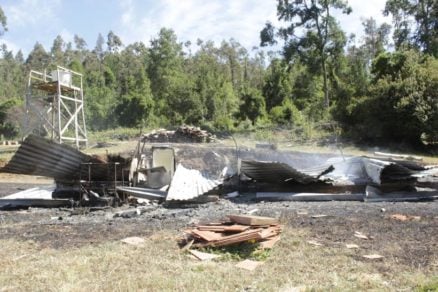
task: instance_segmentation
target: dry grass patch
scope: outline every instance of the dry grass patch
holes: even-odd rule
[[[285,231],[280,242],[276,245],[263,265],[250,272],[233,267],[238,262],[231,258],[208,262],[198,262],[180,251],[176,243],[178,235],[174,232],[166,231],[159,232],[147,238],[144,245],[138,247],[125,244],[118,241],[65,250],[43,249],[36,243],[7,240],[0,241],[2,247],[0,251],[0,283],[1,291],[30,290],[58,291],[133,290],[160,291],[165,290],[189,291],[193,290],[222,291],[241,290],[274,291],[293,287],[304,286],[308,289],[349,291],[358,290],[379,290],[414,289],[421,286],[427,287],[431,282],[429,275],[436,271],[422,271],[398,265],[391,259],[376,262],[363,260],[357,256],[362,252],[341,247],[314,246],[307,243],[309,233],[305,230],[289,230]]]

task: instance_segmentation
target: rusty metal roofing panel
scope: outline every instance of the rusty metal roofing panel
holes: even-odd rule
[[[78,177],[81,162],[86,162],[90,160],[89,156],[67,145],[56,143],[34,135],[29,135],[18,149],[14,156],[2,170],[4,172],[32,175],[38,175],[56,178],[74,177]]]
[[[241,160],[241,172],[247,176],[255,180],[276,183],[280,183],[292,181],[305,184],[317,182],[321,176],[333,170],[333,166],[332,165],[312,168],[308,170],[298,170],[285,163],[264,161]]]
[[[189,200],[205,194],[221,184],[223,181],[211,179],[202,174],[200,171],[192,169],[188,169],[183,166],[180,163],[177,167],[169,188],[166,200]]]
[[[7,165],[0,170],[2,172],[30,175],[46,176],[58,179],[76,180],[80,178],[81,170],[81,164],[86,163],[99,161],[88,155],[68,145],[57,143],[35,135],[29,135],[23,142]],[[97,165],[93,167],[92,179],[96,180],[101,179],[105,180],[107,176],[106,166],[101,163],[103,165]],[[88,178],[88,168],[83,166],[82,169],[82,178]]]

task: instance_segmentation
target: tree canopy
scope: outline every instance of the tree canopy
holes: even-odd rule
[[[17,135],[22,114],[22,103],[26,88],[26,77],[30,69],[45,70],[58,64],[84,74],[85,108],[88,128],[95,131],[120,127],[167,127],[187,123],[219,130],[239,130],[270,126],[290,126],[302,132],[312,126],[337,123],[344,137],[366,143],[406,143],[417,146],[438,141],[438,102],[436,93],[438,88],[437,34],[438,30],[437,0],[387,0],[384,13],[392,17],[392,24],[379,23],[373,18],[362,19],[364,37],[346,36],[335,15],[354,13],[344,0],[277,0],[277,16],[281,24],[278,28],[268,22],[260,33],[261,45],[266,47],[281,44],[281,53],[258,48],[249,51],[235,39],[215,43],[209,40],[181,42],[173,30],[163,27],[148,43],[138,42],[125,45],[114,31],[98,35],[93,48],[80,35],[75,34],[71,42],[57,35],[49,49],[37,42],[26,57],[20,50],[14,54],[5,44],[0,49],[0,134],[8,136]],[[0,7],[0,34],[7,30],[6,16]],[[393,30],[393,42],[390,38],[391,26]]]

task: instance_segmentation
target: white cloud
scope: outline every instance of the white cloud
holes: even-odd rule
[[[342,29],[346,32],[347,36],[351,34],[356,34],[356,41],[360,41],[360,39],[363,35],[363,27],[362,23],[365,18],[373,17],[379,25],[385,22],[391,24],[391,18],[383,16],[383,10],[385,5],[385,1],[381,0],[350,0],[349,4],[352,8],[353,12],[349,15],[336,15],[340,23]]]
[[[189,40],[193,42],[199,38],[205,40],[212,40],[218,43],[233,38],[249,50],[254,46],[259,46],[259,33],[267,21],[271,21],[275,25],[279,24],[276,13],[276,0],[212,0],[208,1],[200,0],[174,0],[148,1],[147,7],[140,7],[140,1],[126,0],[119,0],[121,12],[118,32],[125,44],[140,40],[147,43],[154,38],[162,27],[170,28],[174,30],[181,41]],[[349,15],[335,14],[340,22],[343,30],[349,35],[353,33],[357,36],[358,41],[363,34],[362,19],[374,16],[378,24],[391,21],[388,17],[384,17],[382,13],[385,1],[381,0],[350,0],[349,4],[353,9],[353,13]]]
[[[1,4],[7,18],[8,26],[8,31],[5,35],[5,39],[13,40],[14,44],[15,43],[20,45],[16,47],[22,48],[24,54],[29,53],[36,41],[40,42],[47,48],[51,47],[51,42],[56,35],[60,33],[62,25],[61,24],[61,20],[58,14],[62,5],[62,0],[18,0],[14,1],[10,1],[5,4]]]
[[[106,3],[102,0],[92,4],[85,1],[79,1],[74,4],[65,0],[8,0],[5,4],[1,4],[8,18],[9,31],[4,35],[28,52],[35,42],[39,41],[48,49],[52,44],[54,38],[59,34],[67,41],[71,41],[73,33],[86,36],[89,43],[91,37],[95,38],[99,29],[104,32],[112,29],[116,34],[120,36],[124,44],[142,41],[147,44],[155,37],[163,26],[174,30],[180,41],[190,40],[193,44],[197,39],[212,40],[217,44],[224,40],[233,38],[249,50],[260,43],[259,33],[267,21],[271,21],[275,25],[279,24],[276,13],[277,0],[159,0],[117,0],[118,5],[114,6],[108,3],[100,19],[86,19],[78,26],[77,19],[72,20],[70,13],[64,14],[63,6],[74,7],[79,15],[81,9],[95,8]],[[382,16],[385,0],[349,0],[354,12],[350,15],[337,15],[342,27],[348,34],[355,33],[359,41],[362,34],[361,18],[373,16],[379,23],[391,20]],[[105,18],[104,13],[118,14],[118,20],[111,17]]]
[[[15,43],[7,39],[0,39],[0,45],[6,44],[8,50],[13,52],[15,55],[20,49],[20,47]]]
[[[121,0],[120,3],[119,3],[123,11],[121,18],[121,21],[123,25],[129,25],[133,20],[134,8],[132,0]]]
[[[64,29],[63,28],[59,34],[61,36],[65,43],[72,42],[74,41],[74,34],[70,32],[70,31],[65,28]]]
[[[166,0],[153,2],[145,9],[140,11],[144,14],[139,15],[139,10],[132,1],[123,0],[119,3],[123,11],[120,20],[121,36],[125,43],[140,40],[147,43],[151,38],[155,37],[161,28],[165,27],[173,29],[181,41],[189,40],[193,42],[199,38],[205,40],[212,40],[218,43],[225,39],[233,38],[249,49],[259,44],[259,32],[263,27],[266,21],[276,21],[276,1],[272,0],[265,1],[243,0],[238,1],[232,0],[212,0],[208,1],[198,0]]]
[[[57,15],[54,12],[59,6],[61,4],[61,0],[22,0],[9,5],[5,5],[3,8],[8,18],[8,23],[10,27],[22,27],[31,25],[32,26],[37,25],[43,28],[53,22]]]

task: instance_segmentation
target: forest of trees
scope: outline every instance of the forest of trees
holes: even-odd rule
[[[20,113],[25,95],[27,75],[30,69],[41,70],[58,64],[84,74],[87,122],[89,130],[96,131],[121,127],[169,127],[185,123],[213,129],[232,131],[279,125],[300,128],[335,123],[345,138],[364,143],[404,143],[414,146],[438,142],[438,0],[387,0],[383,13],[392,17],[392,24],[378,23],[372,18],[363,19],[363,37],[356,39],[354,35],[346,35],[334,15],[354,13],[344,0],[277,0],[277,17],[284,26],[275,28],[270,22],[260,29],[260,39],[263,49],[255,48],[249,51],[232,38],[216,44],[208,40],[181,43],[172,29],[162,28],[149,43],[124,44],[112,30],[105,37],[99,34],[95,44],[89,45],[79,35],[75,35],[73,43],[67,42],[58,35],[48,51],[38,42],[26,57],[20,50],[14,54],[4,44],[0,49],[0,132],[6,136],[18,135],[19,120],[9,118]],[[7,17],[0,8],[0,36],[7,31]],[[270,49],[282,51],[265,53]]]

